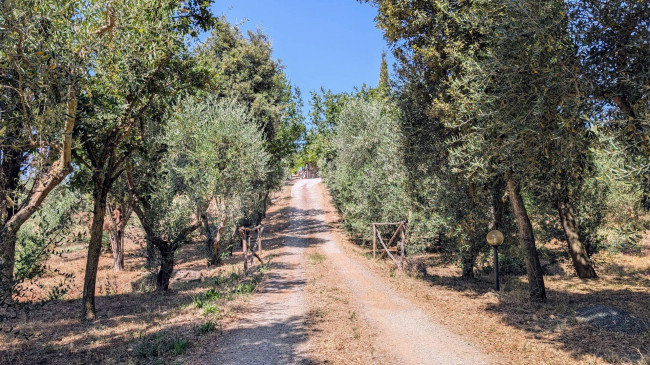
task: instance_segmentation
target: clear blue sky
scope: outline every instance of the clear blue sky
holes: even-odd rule
[[[247,20],[242,30],[251,30],[260,29],[272,40],[273,58],[280,59],[285,68],[285,73],[292,84],[299,87],[307,108],[310,91],[317,91],[322,86],[335,92],[352,91],[355,86],[359,87],[364,83],[375,87],[378,81],[382,50],[389,50],[380,32],[375,25],[376,9],[367,4],[350,0],[218,0],[213,5],[214,14],[224,14],[230,23],[238,23],[243,20]],[[393,63],[389,57],[389,65]]]

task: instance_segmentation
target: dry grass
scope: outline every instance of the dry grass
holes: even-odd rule
[[[81,307],[80,301],[87,248],[81,243],[73,243],[65,247],[68,252],[61,257],[54,257],[48,262],[52,267],[75,274],[74,284],[65,299],[33,308],[20,318],[2,323],[3,329],[0,333],[0,364],[107,364],[188,363],[192,353],[208,345],[219,335],[221,326],[228,321],[236,320],[246,309],[250,294],[261,280],[263,268],[257,265],[255,274],[245,278],[242,274],[243,265],[239,254],[229,258],[219,268],[208,268],[203,253],[203,247],[198,236],[196,242],[183,246],[177,254],[176,270],[201,271],[203,280],[172,282],[169,293],[152,292],[150,271],[146,270],[143,248],[136,241],[140,231],[132,225],[129,229],[131,238],[125,241],[125,271],[113,273],[111,253],[102,254],[100,259],[96,294],[97,320],[90,322],[80,321]],[[270,258],[281,243],[280,233],[286,228],[287,220],[278,212],[289,203],[282,194],[276,198],[265,222],[265,255]],[[57,277],[45,278],[51,284]]]
[[[545,277],[548,299],[546,304],[530,304],[525,277],[505,277],[500,293],[493,292],[493,278],[487,274],[472,281],[460,280],[461,270],[441,254],[431,254],[409,258],[409,268],[406,273],[396,271],[391,260],[372,260],[371,249],[352,243],[338,228],[335,233],[336,239],[348,253],[366,259],[361,261],[368,269],[386,278],[393,288],[413,301],[433,319],[474,343],[503,364],[579,364],[634,363],[645,364],[650,357],[650,332],[631,334],[600,331],[575,320],[575,311],[579,308],[595,305],[606,305],[621,308],[650,323],[650,240],[646,239],[637,253],[599,254],[595,259],[600,278],[596,280],[581,280],[574,276],[570,263],[566,259],[560,262],[560,274]],[[339,217],[330,204],[327,216],[330,224],[336,227]],[[564,251],[563,245],[549,243],[546,249]]]

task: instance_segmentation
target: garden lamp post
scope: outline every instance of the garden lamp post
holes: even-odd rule
[[[498,247],[502,244],[504,240],[504,236],[500,231],[496,230],[492,230],[486,235],[486,240],[489,245],[493,247],[494,257],[494,262],[495,284],[495,289],[498,293],[499,289],[499,277],[498,254]]]

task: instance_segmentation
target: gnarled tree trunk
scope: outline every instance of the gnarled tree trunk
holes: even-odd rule
[[[7,223],[12,219],[16,206],[16,202],[9,198],[19,186],[21,168],[24,158],[21,152],[14,149],[6,148],[2,148],[0,156],[0,216],[2,225],[0,230],[0,307],[13,304],[13,294],[14,280],[13,276],[15,261],[15,256],[16,236],[19,226],[17,225],[9,226]],[[10,130],[7,134],[11,137],[19,132]]]
[[[16,233],[3,227],[2,231],[0,234],[0,249],[2,253],[2,257],[0,257],[0,308],[14,304],[13,296],[14,280],[13,276],[15,260]]]
[[[541,302],[546,302],[546,297],[543,273],[536,248],[532,225],[529,218],[521,195],[519,182],[515,180],[512,170],[506,171],[506,185],[509,198],[512,206],[518,229],[518,233],[521,246],[526,254],[526,264],[529,287],[530,297],[532,301]]]
[[[156,282],[157,290],[162,291],[167,291],[169,288],[169,283],[173,273],[174,267],[174,250],[168,242],[159,239],[155,239],[152,241],[156,242],[156,245],[159,249],[161,255],[161,259],[160,268],[158,273]]]
[[[145,237],[146,245],[146,268],[151,269],[155,268],[157,263],[156,258],[157,254],[156,253],[156,248],[155,246],[148,236]]]
[[[187,239],[190,234],[201,227],[203,223],[202,219],[198,219],[195,223],[188,226],[178,232],[176,237],[163,239],[161,234],[154,229],[151,218],[153,215],[150,209],[156,209],[151,207],[147,204],[142,204],[144,197],[138,195],[135,189],[131,173],[127,172],[130,187],[134,194],[133,206],[133,210],[143,226],[147,239],[153,247],[157,248],[160,255],[160,267],[157,275],[156,282],[157,290],[164,291],[169,290],[169,282],[172,276],[174,268],[174,258],[175,252]],[[199,217],[203,217],[203,213],[199,213]]]
[[[204,232],[206,236],[205,247],[205,253],[208,258],[208,265],[216,264],[214,255],[212,250],[212,246],[214,241],[214,238],[212,230],[207,212],[200,215],[203,222],[204,228]]]
[[[583,243],[580,237],[578,227],[574,213],[567,199],[558,200],[556,205],[558,213],[568,244],[568,250],[572,260],[572,262],[577,274],[581,278],[596,278],[597,275]]]
[[[221,264],[221,253],[219,249],[228,217],[225,211],[225,206],[222,202],[217,204],[221,215],[215,236],[215,233],[210,225],[207,209],[202,209],[205,210],[201,214],[201,218],[203,222],[206,236],[206,254],[208,257],[208,264],[213,265],[217,265]]]
[[[124,269],[123,239],[123,227],[113,229],[109,234],[110,239],[111,243],[111,248],[113,256],[113,271],[116,272],[123,271]]]

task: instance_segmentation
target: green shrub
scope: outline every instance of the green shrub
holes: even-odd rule
[[[217,314],[218,317],[220,317],[220,311],[218,306],[214,304],[208,304],[203,307],[203,315],[205,316],[213,314]]]
[[[172,342],[172,346],[174,354],[176,355],[180,355],[184,353],[189,344],[189,340],[178,339],[174,339]]]
[[[250,294],[254,291],[257,286],[257,282],[253,281],[250,282],[240,283],[236,285],[233,291],[236,294]]]
[[[165,342],[163,336],[159,334],[155,334],[153,335],[141,337],[134,349],[136,357],[144,359],[153,359],[163,355],[167,351],[170,349],[170,344]]]
[[[206,292],[204,295],[205,300],[210,301],[216,300],[222,297],[222,293],[214,288],[212,288],[207,291]]]
[[[22,225],[17,235],[14,279],[16,284],[15,291],[17,296],[22,296],[24,289],[22,284],[26,282],[36,282],[46,274],[54,274],[59,276],[63,279],[47,289],[43,297],[31,299],[38,301],[46,301],[63,298],[72,284],[73,274],[57,269],[49,269],[45,262],[53,255],[61,256],[65,251],[61,248],[65,244],[76,240],[74,229],[80,226],[80,219],[74,215],[81,209],[82,199],[80,195],[70,191],[68,186],[60,185],[51,192],[45,201],[32,218]]]
[[[217,330],[217,323],[216,323],[212,321],[208,321],[198,326],[198,330],[200,334],[205,334],[209,333],[214,332]]]

